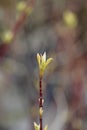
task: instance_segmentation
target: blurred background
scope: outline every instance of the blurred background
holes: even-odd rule
[[[39,123],[39,119],[38,112],[39,108],[38,101],[39,95],[38,80],[39,80],[37,59],[36,58],[37,53],[41,53],[43,54],[46,50],[47,58],[51,57],[54,59],[52,63],[48,67],[43,79],[43,96],[45,100],[44,107],[43,122],[43,126],[48,123],[48,130],[87,130],[87,0],[23,0],[0,0],[0,130],[34,130],[33,123],[34,121]]]

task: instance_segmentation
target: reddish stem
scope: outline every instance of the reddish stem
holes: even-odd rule
[[[40,91],[39,104],[39,110],[42,106],[43,108],[42,99],[42,95],[43,97],[42,90],[42,79],[41,77],[39,83]],[[40,130],[42,130],[42,124],[43,124],[42,120],[42,116],[40,116]]]

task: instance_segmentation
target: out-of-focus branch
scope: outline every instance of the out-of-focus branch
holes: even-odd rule
[[[28,16],[31,15],[32,12],[35,4],[35,0],[32,0],[30,3],[29,0],[26,2],[25,3],[25,8],[23,8],[23,11],[21,8],[21,13],[19,17],[16,21],[12,28],[8,31],[4,32],[1,39],[2,40],[2,44],[0,46],[0,57],[1,57],[6,53],[8,49],[7,49],[9,45],[8,44],[12,43],[16,38],[16,36],[21,28],[22,28]]]

